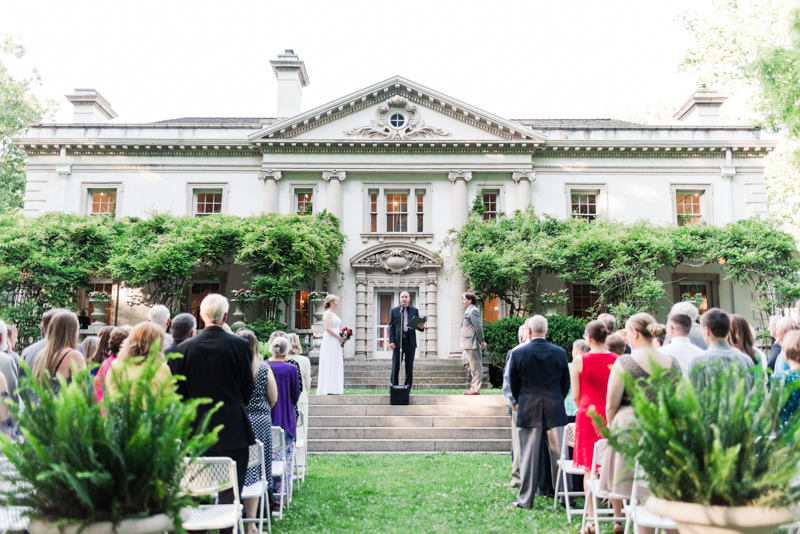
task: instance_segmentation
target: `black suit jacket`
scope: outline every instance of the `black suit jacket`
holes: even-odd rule
[[[181,354],[178,348],[180,344],[183,340],[173,340],[173,344],[167,347],[164,351],[164,355],[172,354],[176,353]],[[168,359],[167,364],[170,369],[171,373],[174,375],[178,374],[178,363],[179,359]]]
[[[524,428],[552,428],[564,426],[568,423],[564,402],[570,387],[569,367],[565,350],[548,342],[542,338],[536,338],[514,350],[510,371],[510,383],[512,394],[518,404],[517,427]]]
[[[209,429],[221,424],[225,426],[219,434],[219,441],[212,447],[211,451],[226,451],[244,448],[254,444],[255,440],[246,409],[254,389],[254,381],[252,373],[250,344],[245,339],[225,332],[220,326],[208,326],[199,334],[179,344],[176,351],[185,356],[175,361],[176,374],[185,376],[185,381],[179,381],[178,392],[185,398],[210,398],[212,403],[198,407],[198,422],[217,402],[224,402],[223,406],[212,416]]]
[[[397,306],[391,310],[390,314],[389,329],[389,343],[395,343],[399,348],[402,335],[402,321],[401,314],[402,306]],[[413,349],[417,349],[416,333],[417,329],[409,327],[408,332],[408,338],[402,340],[403,346]],[[410,323],[412,318],[419,316],[418,309],[408,305],[408,322]]]

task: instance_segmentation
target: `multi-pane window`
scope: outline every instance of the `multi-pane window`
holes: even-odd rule
[[[408,193],[388,193],[386,196],[386,232],[408,232]]]
[[[492,295],[489,299],[484,300],[483,309],[483,320],[484,324],[493,323],[498,320],[499,310],[499,300],[496,295]]]
[[[596,288],[590,284],[572,284],[572,314],[574,317],[589,318],[593,316],[597,308],[597,301],[599,297]]]
[[[482,195],[482,201],[484,209],[484,220],[494,220],[497,218],[498,208],[498,194],[495,192],[484,192]]]
[[[208,282],[206,283],[193,283],[191,286],[189,307],[190,305],[190,313],[195,316],[198,329],[202,329],[205,328],[205,324],[200,314],[200,306],[205,297],[210,294],[218,294],[220,291],[220,284],[216,282]]]
[[[597,216],[597,194],[592,192],[571,192],[571,212],[573,216],[584,218],[590,221],[595,219]]]
[[[221,190],[195,190],[194,195],[194,216],[205,216],[213,214],[218,214],[222,213],[222,200],[223,194]]]
[[[676,204],[677,220],[677,224],[680,226],[691,223],[699,223],[703,221],[703,213],[704,195],[703,191],[677,191],[675,200]]]
[[[313,213],[312,200],[312,191],[296,191],[295,212],[300,215],[309,215]]]
[[[693,297],[702,297],[702,302],[698,307],[700,314],[705,313],[709,308],[709,290],[710,282],[702,281],[686,281],[688,282],[681,281],[679,284],[679,289],[681,296],[686,295]]]
[[[294,315],[294,329],[306,329],[310,328],[310,312],[308,296],[310,292],[307,290],[299,290],[295,292]]]
[[[370,192],[370,232],[378,232],[378,192]]]
[[[424,226],[424,194],[418,191],[416,194],[417,202],[417,206],[416,210],[417,216],[417,232],[423,232]]]
[[[88,201],[89,205],[87,210],[90,215],[115,215],[117,192],[116,190],[89,190]]]

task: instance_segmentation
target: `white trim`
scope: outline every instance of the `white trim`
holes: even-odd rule
[[[317,205],[319,184],[316,182],[297,182],[289,184],[289,192],[291,204],[290,209],[290,213],[296,213],[297,204],[296,193],[303,190],[310,190],[312,194],[311,203],[312,201],[312,213],[319,213],[318,203]]]
[[[186,214],[190,216],[195,216],[195,199],[196,193],[200,190],[222,190],[222,201],[221,214],[228,215],[228,195],[230,187],[230,182],[186,182]]]
[[[498,196],[497,199],[497,216],[499,217],[501,213],[506,213],[505,206],[505,194],[506,186],[502,183],[495,184],[489,183],[478,184],[476,188],[476,196],[481,195],[485,192],[496,192]]]
[[[114,217],[118,220],[121,216],[121,206],[124,189],[124,182],[81,182],[80,191],[79,215],[87,215],[89,212],[88,208],[89,198],[89,191],[96,190],[116,190],[116,195],[115,210]]]
[[[714,225],[713,200],[713,185],[708,183],[704,184],[684,183],[670,183],[670,199],[672,215],[672,224],[677,226],[678,222],[677,217],[677,213],[676,196],[679,191],[702,191],[703,195],[702,214],[703,222],[710,225]]]
[[[362,242],[366,242],[369,237],[376,237],[381,241],[385,239],[411,237],[423,237],[432,242],[432,188],[432,183],[362,183]],[[386,217],[385,194],[397,192],[408,193],[413,200],[409,202],[409,215],[408,232],[386,232]],[[423,232],[416,232],[416,191],[424,191],[424,209]],[[370,190],[378,192],[378,223],[376,232],[371,232],[370,215]]]
[[[572,217],[571,198],[572,193],[593,193],[597,194],[597,217],[608,217],[608,188],[607,183],[564,183],[566,207],[565,217]]]

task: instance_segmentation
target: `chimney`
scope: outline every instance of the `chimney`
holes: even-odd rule
[[[74,95],[65,95],[68,100],[74,105],[74,123],[106,123],[117,117],[109,102],[104,99],[95,89],[82,89],[76,88]]]
[[[292,117],[301,113],[301,98],[302,88],[310,84],[305,65],[291,49],[286,49],[283,54],[278,54],[278,59],[270,61],[278,83],[277,118],[284,118]]]
[[[710,89],[704,84],[700,84],[693,95],[687,100],[673,117],[673,118],[689,125],[706,126],[714,126],[720,124],[720,116],[719,109],[727,99],[727,97],[722,96],[715,90]]]

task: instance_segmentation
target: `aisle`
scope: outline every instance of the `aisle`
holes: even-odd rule
[[[433,532],[450,533],[519,532],[565,533],[577,530],[568,526],[563,508],[553,511],[551,499],[537,498],[534,509],[527,511],[509,507],[516,494],[516,490],[503,487],[502,483],[509,480],[510,456],[494,454],[457,454],[439,453],[430,455],[377,454],[373,455],[311,455],[309,473],[306,484],[296,494],[286,519],[273,523],[275,533],[410,533]]]

